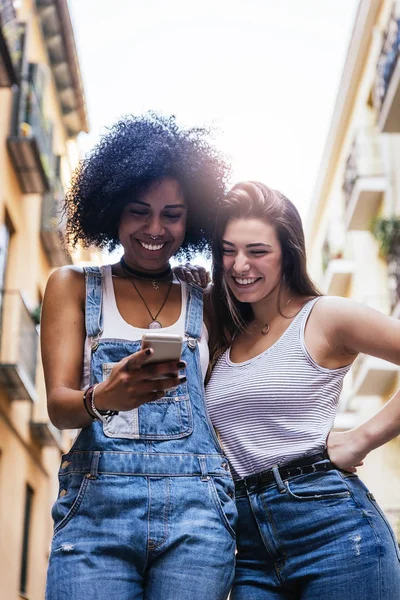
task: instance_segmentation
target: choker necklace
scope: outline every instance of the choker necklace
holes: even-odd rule
[[[261,334],[263,335],[267,335],[270,329],[270,323],[265,323],[261,329]],[[290,303],[291,299],[290,297],[289,299],[282,308],[282,310]],[[271,322],[274,320],[273,318]]]
[[[143,302],[152,320],[148,326],[149,329],[162,328],[161,322],[157,320],[158,315],[160,314],[166,303],[170,293],[173,281],[171,278],[171,280],[165,297],[160,308],[154,316],[153,315],[150,310],[147,303],[137,287],[133,279],[130,280],[133,285],[137,293]]]
[[[159,289],[157,282],[158,281],[162,280],[171,275],[172,271],[170,264],[164,271],[160,273],[154,274],[147,272],[138,271],[128,266],[123,256],[122,255],[120,262],[122,269],[137,278],[140,279],[150,280],[154,289]]]

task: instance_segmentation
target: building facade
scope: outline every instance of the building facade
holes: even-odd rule
[[[392,0],[360,0],[325,148],[307,222],[306,233],[311,274],[323,292],[355,299],[396,318],[400,316],[400,2]],[[343,430],[353,427],[382,407],[400,385],[400,368],[381,359],[360,355],[345,380],[336,427]],[[359,473],[383,507],[400,541],[400,440],[396,439],[369,455]]]
[[[52,531],[50,510],[57,493],[57,473],[61,453],[71,445],[71,433],[58,431],[48,420],[43,375],[40,363],[39,334],[40,306],[48,276],[53,268],[90,257],[70,256],[62,249],[63,218],[59,211],[65,188],[78,159],[76,139],[80,131],[89,131],[85,100],[71,23],[66,0],[0,0],[0,596],[3,600],[43,600],[47,563]]]

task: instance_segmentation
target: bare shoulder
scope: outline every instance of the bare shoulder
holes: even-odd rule
[[[57,268],[49,277],[46,288],[46,295],[48,299],[54,297],[73,297],[79,300],[85,297],[85,277],[83,268],[72,265]]]
[[[343,352],[350,354],[361,352],[386,359],[397,363],[400,349],[400,321],[368,306],[352,299],[329,296],[324,296],[316,304],[313,311],[313,322],[326,336],[332,346],[341,347]],[[392,359],[397,352],[397,360]]]
[[[362,306],[361,304],[351,299],[338,296],[329,296],[321,296],[316,303],[313,310],[315,314],[327,315],[334,314],[338,310],[343,311],[349,310],[353,306]]]
[[[83,268],[73,265],[67,265],[59,268],[53,271],[49,278],[48,282],[52,285],[78,285],[84,283],[85,277]]]
[[[329,324],[341,323],[343,319],[362,318],[366,315],[370,317],[373,315],[384,315],[378,311],[364,304],[349,298],[334,296],[322,296],[316,303],[313,312],[315,317],[327,320]]]
[[[364,322],[366,319],[370,319],[373,314],[380,316],[380,313],[363,304],[352,299],[335,296],[323,296],[318,299],[313,309],[313,322],[323,331],[328,335],[336,335],[344,329],[346,330]]]

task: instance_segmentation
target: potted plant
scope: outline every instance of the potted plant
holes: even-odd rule
[[[40,324],[41,316],[41,304],[38,304],[31,312],[30,314],[33,321],[34,321],[35,325],[39,325]]]
[[[389,279],[392,292],[392,308],[396,305],[400,298],[400,217],[396,216],[392,216],[387,218],[378,218],[373,221],[372,226],[372,233],[378,243],[381,256],[385,258],[388,263]]]
[[[379,245],[380,254],[390,260],[394,257],[398,257],[400,253],[400,217],[393,216],[388,218],[378,218],[373,221],[372,226],[372,233]]]

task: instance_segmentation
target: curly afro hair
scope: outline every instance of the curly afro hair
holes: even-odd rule
[[[152,112],[139,116],[128,116],[115,123],[82,162],[74,174],[65,201],[65,210],[67,217],[66,242],[74,248],[79,243],[86,247],[93,245],[102,249],[114,250],[118,245],[118,226],[124,207],[142,194],[156,181],[168,176],[178,180],[183,190],[188,208],[186,235],[181,250],[186,255],[209,248],[216,208],[220,198],[224,195],[229,169],[222,157],[208,142],[209,130],[202,128],[183,129],[179,127],[174,116],[164,117]]]

